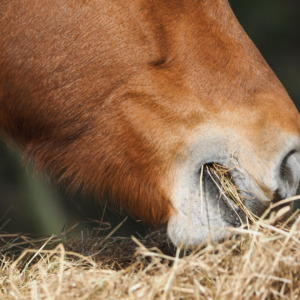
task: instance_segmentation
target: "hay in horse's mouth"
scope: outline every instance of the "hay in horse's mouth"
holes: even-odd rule
[[[220,193],[220,197],[224,197],[230,204],[233,201],[245,214],[248,220],[255,223],[259,218],[254,214],[246,207],[244,203],[244,199],[241,195],[238,188],[235,183],[231,173],[232,168],[226,167],[217,163],[211,163],[203,166],[200,171],[200,196],[202,200],[202,177],[204,168],[218,189]],[[236,211],[233,205],[231,208]],[[237,216],[239,214],[236,212]],[[241,221],[242,225],[244,223]]]

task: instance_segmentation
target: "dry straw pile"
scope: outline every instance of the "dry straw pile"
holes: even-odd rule
[[[221,243],[214,244],[209,241],[190,252],[177,250],[169,243],[164,230],[153,232],[141,239],[100,237],[96,234],[70,237],[70,229],[63,234],[46,239],[33,239],[27,236],[1,235],[1,258],[0,299],[144,299],[239,299],[300,299],[300,218],[296,218],[292,225],[282,224],[274,224],[284,210],[280,209],[275,216],[271,214],[267,220],[257,220],[248,228],[233,229],[233,237]],[[29,245],[31,249],[23,251],[20,256],[20,250]]]

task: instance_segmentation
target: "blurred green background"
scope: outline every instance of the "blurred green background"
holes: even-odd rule
[[[0,140],[0,228],[11,233],[18,232],[32,233],[42,235],[47,235],[60,232],[65,224],[70,221],[83,218],[101,219],[102,213],[102,208],[94,204],[92,199],[83,199],[78,195],[69,195],[61,188],[45,182],[38,176],[33,174],[31,165],[27,173],[21,161],[21,154],[15,151],[10,150]],[[281,81],[299,110],[300,106],[300,0],[229,0],[232,8],[243,27]],[[117,235],[125,235],[137,233],[143,234],[143,225],[128,219],[122,227],[117,231]],[[105,221],[111,222],[113,228],[125,218],[110,212],[105,215]]]

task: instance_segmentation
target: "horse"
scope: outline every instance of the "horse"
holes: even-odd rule
[[[91,194],[100,202],[109,199],[111,206],[154,227],[167,223],[167,232],[174,245],[190,248],[198,246],[210,235],[214,241],[220,241],[229,235],[228,227],[239,227],[245,218],[244,213],[221,195],[205,167],[208,163],[217,163],[232,169],[231,175],[243,198],[245,207],[259,216],[272,204],[295,194],[299,182],[300,152],[300,120],[298,112],[284,88],[236,19],[227,0],[151,0],[117,0],[113,1],[95,0],[22,0],[2,0],[0,6],[0,131],[7,143],[17,145],[23,152],[27,160],[34,162],[36,169],[72,190]],[[203,181],[198,180],[202,172]]]

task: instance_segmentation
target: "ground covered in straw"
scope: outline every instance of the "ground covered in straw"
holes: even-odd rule
[[[213,244],[208,241],[198,249],[190,252],[176,250],[169,242],[163,229],[138,240],[134,238],[99,237],[99,234],[86,234],[72,235],[68,230],[62,235],[37,240],[25,235],[15,235],[1,234],[0,299],[159,299],[298,299],[300,294],[300,218],[294,224],[288,227],[284,224],[273,226],[271,221],[258,222],[249,229],[237,229],[232,238],[221,243]]]

